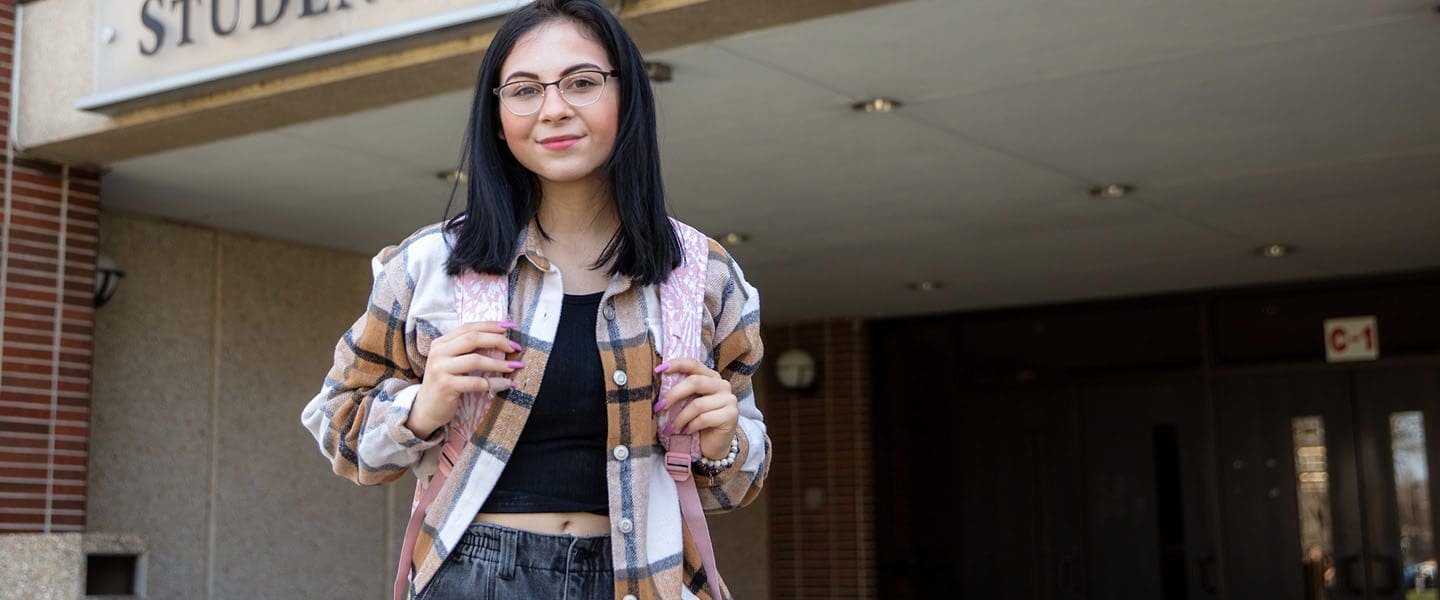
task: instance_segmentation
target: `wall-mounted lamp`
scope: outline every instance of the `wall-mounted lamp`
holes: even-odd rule
[[[124,275],[124,271],[120,270],[114,260],[102,251],[97,257],[95,279],[95,291],[94,306],[98,308],[104,304],[115,294],[119,281]]]
[[[644,64],[647,75],[653,83],[661,83],[670,82],[673,77],[673,71],[672,66],[668,63],[656,61],[645,61]]]

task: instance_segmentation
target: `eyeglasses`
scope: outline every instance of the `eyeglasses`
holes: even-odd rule
[[[601,97],[608,77],[616,76],[621,72],[617,69],[608,72],[596,71],[582,71],[574,73],[554,82],[515,81],[496,88],[491,92],[497,95],[506,109],[517,116],[527,116],[539,111],[543,104],[547,86],[555,85],[562,98],[573,107],[582,107],[595,103]]]

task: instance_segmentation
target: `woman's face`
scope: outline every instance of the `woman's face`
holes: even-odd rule
[[[498,108],[505,141],[518,161],[543,180],[560,183],[577,181],[595,175],[608,158],[613,148],[619,117],[618,80],[612,76],[604,85],[602,96],[592,104],[580,107],[572,106],[560,96],[557,85],[547,86],[542,106],[536,113],[518,117],[502,105]],[[577,69],[608,72],[613,69],[604,47],[587,36],[583,26],[569,21],[554,21],[537,27],[521,37],[501,66],[499,85],[522,80],[549,82],[558,80]],[[555,142],[556,138],[579,138],[573,143]]]

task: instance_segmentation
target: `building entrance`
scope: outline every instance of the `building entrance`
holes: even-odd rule
[[[1436,492],[1430,466],[1435,465],[1440,408],[1440,368],[1433,367],[1369,368],[1303,373],[1242,374],[1217,377],[1216,388],[1226,536],[1226,588],[1230,597],[1413,599],[1440,598],[1436,590],[1435,522],[1431,501]]]
[[[1439,600],[1434,499],[1440,496],[1432,470],[1440,461],[1440,333],[1429,314],[1440,299],[1440,280],[1427,276],[1404,280],[1251,290],[896,320],[875,324],[876,556],[882,598],[1243,599]],[[1323,321],[1356,315],[1378,315],[1388,351],[1378,361],[1324,363]]]

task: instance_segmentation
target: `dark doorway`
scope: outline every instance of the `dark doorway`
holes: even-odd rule
[[[1213,570],[1214,553],[1209,519],[1204,510],[1207,485],[1203,477],[1208,430],[1198,375],[1135,378],[1110,382],[1091,382],[1077,387],[1082,420],[1086,512],[1089,598],[1150,598],[1168,600],[1211,597],[1216,591]]]

